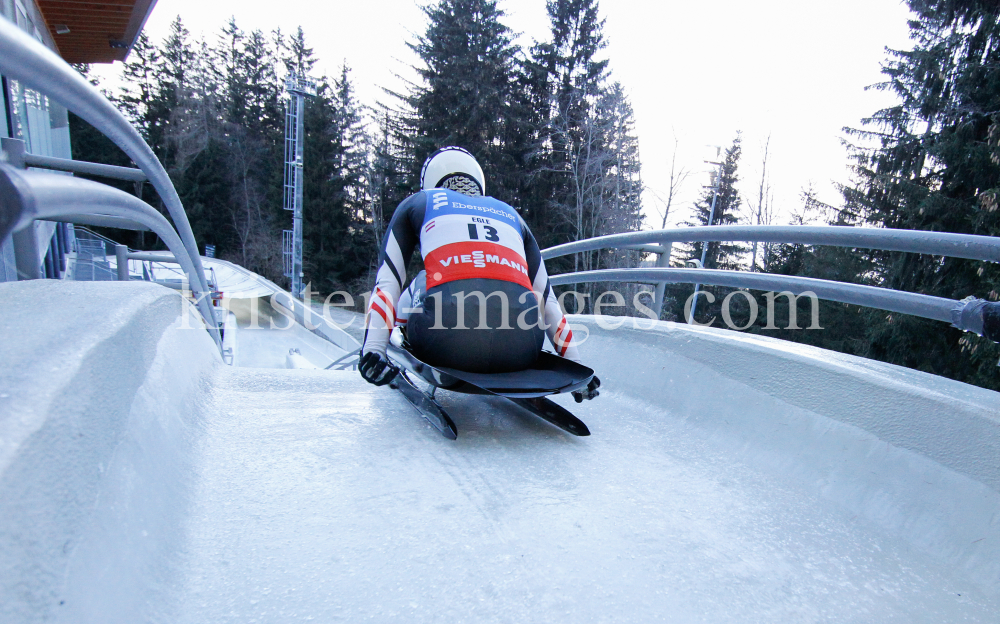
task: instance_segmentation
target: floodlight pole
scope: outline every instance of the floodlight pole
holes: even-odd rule
[[[713,195],[710,212],[710,216],[707,225],[710,226],[713,224],[716,206],[719,190],[721,184],[722,170],[723,165],[721,161],[719,162],[711,162],[708,164],[713,164],[717,166],[717,171],[714,182]],[[693,298],[689,316],[687,320],[688,324],[693,324],[694,319],[697,306],[700,284],[695,284]],[[704,268],[707,255],[707,249],[710,241],[703,241],[703,246],[700,263],[700,268]]]
[[[285,79],[285,89],[289,96],[286,111],[284,198],[284,209],[293,211],[292,247],[290,251],[285,249],[285,275],[291,278],[291,294],[297,299],[302,299],[303,259],[303,157],[304,135],[304,111],[305,97],[314,97],[316,93],[315,82],[308,77],[294,72]]]

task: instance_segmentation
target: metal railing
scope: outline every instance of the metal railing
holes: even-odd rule
[[[73,272],[72,279],[76,281],[113,281],[115,276],[107,260],[106,247],[103,241],[94,239],[77,237],[75,246],[76,250],[76,258],[73,264]]]
[[[543,260],[580,252],[609,248],[628,248],[657,253],[662,249],[649,245],[679,242],[707,242],[730,241],[839,246],[875,249],[1000,262],[1000,239],[994,237],[936,232],[891,229],[830,226],[702,226],[608,235],[556,246],[542,251]]]
[[[192,230],[180,199],[167,173],[151,149],[119,110],[74,69],[53,52],[6,20],[0,20],[0,73],[46,96],[72,111],[106,136],[127,154],[157,191],[177,230],[154,209],[135,197],[99,183],[42,173],[20,171],[9,165],[2,165],[0,209],[0,240],[5,240],[10,233],[29,224],[32,219],[65,220],[76,217],[83,221],[89,216],[117,219],[147,227],[161,237],[188,275],[193,296],[214,340],[222,347],[215,318],[205,299],[210,293]],[[141,177],[132,170],[120,171],[105,165],[90,173],[115,177],[127,175],[136,182]],[[43,166],[66,166],[66,163],[38,161]]]
[[[701,268],[668,268],[672,243],[729,241],[838,246],[915,253],[996,262],[1000,262],[1000,239],[994,237],[925,231],[831,226],[702,226],[607,235],[561,245],[541,251],[544,260],[576,253],[617,248],[633,249],[658,254],[657,268],[607,269],[556,275],[549,278],[552,285],[611,281],[653,284],[657,287],[653,310],[658,316],[662,310],[664,288],[667,283],[702,284],[769,291],[786,291],[798,296],[812,292],[817,298],[912,315],[951,323],[960,329],[986,336],[994,340],[1000,339],[1000,314],[984,313],[987,309],[1000,308],[1000,304],[969,297],[961,301],[882,288],[811,278],[739,271],[714,270]]]
[[[163,240],[192,282],[196,276],[204,283],[204,272],[195,265],[176,232],[161,214],[143,201],[127,193],[106,185],[73,177],[53,175],[34,171],[22,171],[8,165],[0,165],[0,240],[4,240],[11,232],[27,226],[37,219],[47,219],[63,216],[71,211],[106,215],[134,220],[149,228]],[[210,292],[204,287],[201,293],[195,293],[194,299],[214,340],[221,345],[217,323],[208,299]]]
[[[186,275],[170,265],[181,265],[180,261],[174,255],[162,252],[153,252],[133,250],[124,245],[115,244],[117,278],[120,281],[131,281],[130,261],[138,261],[142,267],[142,281],[150,281],[163,285],[181,290],[186,290],[183,279]],[[208,266],[205,271],[206,280],[213,302],[221,299],[221,294],[218,290],[219,284],[214,267]],[[157,273],[163,272],[177,274],[180,279],[168,278],[156,278]]]

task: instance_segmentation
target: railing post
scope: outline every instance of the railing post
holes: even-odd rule
[[[34,224],[32,223],[11,235],[11,240],[14,252],[17,272],[19,280],[33,280],[42,278],[41,264],[35,232]],[[0,139],[0,147],[4,154],[7,164],[21,170],[25,169],[25,144],[22,140],[4,137]]]
[[[29,280],[42,279],[43,275],[41,270],[42,262],[39,258],[39,250],[33,221],[25,227],[13,233],[11,237],[14,250],[17,271],[19,280]]]
[[[117,279],[120,281],[129,281],[128,256],[129,252],[127,246],[119,244],[115,246],[117,270]]]
[[[660,282],[656,283],[653,309],[658,319],[661,315],[663,306],[666,282]],[[668,243],[661,245],[661,251],[658,251],[656,265],[657,268],[668,268],[672,249],[672,243]]]
[[[24,141],[17,139],[4,137],[0,139],[0,148],[4,153],[6,158],[7,164],[19,169],[25,169],[26,165],[25,160],[26,150]]]

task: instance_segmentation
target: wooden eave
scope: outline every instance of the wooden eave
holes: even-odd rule
[[[63,59],[70,63],[107,63],[124,60],[132,48],[148,16],[154,7],[156,0],[36,0],[47,27]],[[68,28],[69,33],[59,33]]]

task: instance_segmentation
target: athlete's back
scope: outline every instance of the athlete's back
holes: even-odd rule
[[[537,358],[547,333],[556,353],[578,361],[572,333],[552,291],[538,245],[525,222],[512,207],[496,199],[484,196],[482,171],[469,153],[459,148],[444,148],[427,160],[421,180],[426,189],[409,197],[397,207],[383,241],[375,287],[369,304],[361,365],[362,374],[372,383],[386,383],[385,352],[391,330],[401,320],[415,354],[428,363],[473,372],[494,373],[527,369]],[[397,311],[410,257],[419,244],[425,270],[415,278],[403,300],[409,308]]]

